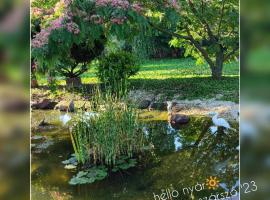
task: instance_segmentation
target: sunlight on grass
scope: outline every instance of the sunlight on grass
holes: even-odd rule
[[[211,98],[215,98],[216,94],[223,94],[222,100],[228,100],[238,102],[239,94],[239,64],[237,61],[225,64],[223,72],[223,79],[218,81],[211,78],[211,73],[210,68],[206,65],[195,65],[195,61],[189,57],[184,59],[171,59],[151,60],[145,61],[141,64],[141,68],[138,74],[130,78],[131,83],[130,88],[133,89],[141,89],[158,93],[162,92],[165,96],[173,98],[175,94],[180,94],[181,99]],[[95,84],[100,83],[96,75],[96,70],[95,65],[92,65],[88,71],[81,76],[83,84]],[[38,76],[38,81],[40,85],[47,85],[47,79],[43,76]],[[57,77],[57,83],[60,85],[65,85],[64,77]]]

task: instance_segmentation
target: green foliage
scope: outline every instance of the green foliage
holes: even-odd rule
[[[113,169],[112,168],[112,172],[116,172],[122,170],[126,170],[130,168],[135,167],[137,163],[137,160],[135,159],[130,159],[129,157],[125,156],[121,157],[119,157],[121,158],[117,160]]]
[[[223,63],[234,59],[238,56],[239,42],[239,2],[235,0],[226,0],[205,2],[200,0],[188,1],[175,1],[177,5],[164,6],[164,1],[159,0],[145,3],[145,6],[149,9],[146,14],[152,27],[164,33],[166,33],[172,37],[170,44],[171,46],[178,47],[182,46],[186,49],[185,56],[191,56],[197,59],[197,64],[202,64],[207,61],[212,71],[213,78],[221,79],[221,76],[223,67]]]
[[[129,88],[134,89],[151,91],[156,94],[161,94],[168,98],[176,98],[180,100],[187,99],[204,99],[215,98],[219,94],[224,95],[221,99],[235,102],[239,102],[239,62],[234,62],[226,63],[224,67],[223,77],[220,81],[212,80],[211,78],[211,72],[209,68],[206,64],[202,65],[196,65],[194,59],[188,58],[182,59],[172,59],[150,60],[143,62],[140,66],[140,71],[134,76],[129,79]],[[88,72],[82,75],[82,82],[89,84],[94,84],[98,83],[98,79],[96,76],[96,68],[93,66]],[[46,77],[42,76],[37,76],[39,85],[43,85],[46,84]],[[60,84],[64,84],[63,79],[59,80]]]
[[[108,94],[104,96],[98,92],[90,102],[93,112],[88,115],[83,114],[78,116],[78,117],[74,122],[71,133],[71,137],[76,156],[79,163],[84,163],[89,162],[97,164],[104,164],[108,166],[113,166],[116,164],[117,160],[124,156],[131,158],[137,153],[139,153],[144,145],[144,134],[140,123],[138,119],[138,113],[132,106],[128,106],[125,102],[121,102],[120,100]]]
[[[35,7],[39,8],[50,9],[54,6],[55,6],[56,3],[60,1],[58,0],[32,0],[31,3],[31,7]]]
[[[235,102],[239,101],[239,62],[233,62],[225,64],[224,73],[224,77],[219,81],[211,79],[211,71],[207,65],[196,65],[194,60],[190,58],[186,58],[184,59],[174,59],[152,60],[147,61],[142,64],[139,73],[130,79],[130,88],[137,90],[143,90],[150,91],[156,94],[162,94],[169,99],[176,98],[180,100],[189,99],[189,100],[196,99],[204,99],[215,98],[219,94],[223,95],[222,100],[226,100]]]
[[[130,53],[122,51],[114,53],[111,53],[101,58],[99,62],[98,67],[97,75],[102,82],[106,85],[106,88],[115,93],[120,94],[125,94],[127,89],[128,82],[128,78],[131,76],[135,75],[139,70],[139,66],[136,64],[137,62],[136,58]]]
[[[102,180],[108,176],[108,170],[106,167],[102,166],[97,166],[81,171],[79,171],[77,175],[72,178],[69,182],[70,185],[74,185],[87,184],[93,183],[96,181]]]
[[[33,15],[32,20],[32,30],[36,30],[32,34],[34,35],[45,30],[46,34],[42,34],[40,41],[45,41],[45,45],[35,45],[32,49],[32,56],[38,63],[38,65],[43,67],[45,72],[49,69],[57,70],[62,76],[71,77],[77,77],[87,70],[88,63],[101,54],[104,48],[107,38],[116,37],[120,40],[124,39],[129,42],[133,37],[134,32],[140,32],[141,27],[145,27],[146,23],[140,15],[133,10],[129,9],[128,10],[115,8],[110,6],[96,6],[94,1],[87,1],[75,0],[69,5],[65,5],[65,1],[49,1],[43,6],[39,6],[38,2],[43,3],[39,0],[31,5],[36,8],[42,8],[42,10],[37,10],[39,14]],[[66,28],[66,24],[71,24],[77,27],[76,34]],[[125,20],[119,24],[111,22],[112,19],[120,19]],[[57,21],[57,28],[52,28],[51,22],[54,22]],[[49,14],[45,12],[46,8],[52,8]],[[75,53],[79,51],[80,53],[80,58]],[[93,19],[98,19],[102,21],[96,21]],[[46,42],[46,37],[48,37],[48,42]],[[133,23],[138,21],[142,23]],[[62,21],[59,19],[65,19]],[[62,25],[59,27],[59,23]]]

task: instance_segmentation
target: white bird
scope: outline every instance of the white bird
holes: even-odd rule
[[[218,127],[216,126],[211,126],[210,129],[211,133],[214,134],[218,131]]]
[[[60,115],[60,122],[61,120],[64,125],[65,125],[71,120],[71,116],[67,113],[63,115]]]
[[[210,116],[212,117],[212,121],[214,125],[215,126],[211,126],[210,129],[213,135],[214,134],[217,132],[218,128],[218,127],[222,127],[226,129],[229,129],[234,130],[236,129],[231,128],[230,124],[224,119],[222,118],[218,118],[218,113],[214,112],[210,112],[209,115]]]
[[[215,126],[219,127],[223,127],[227,129],[230,129],[231,127],[229,123],[224,119],[222,118],[218,118],[218,113],[214,112],[209,113],[210,115],[211,117],[212,115],[212,120]]]

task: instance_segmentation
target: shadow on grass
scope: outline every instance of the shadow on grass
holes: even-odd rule
[[[138,89],[149,90],[153,91],[158,94],[159,93],[164,93],[168,97],[172,97],[178,94],[181,99],[193,99],[214,98],[218,93],[223,95],[222,99],[237,102],[239,101],[239,77],[235,76],[236,77],[224,77],[220,80],[215,80],[210,77],[204,77],[182,78],[156,79],[130,79],[131,83],[130,88],[133,89]]]
[[[174,98],[176,95],[178,99],[190,99],[188,100],[197,99],[205,99],[214,98],[218,95],[222,94],[221,100],[233,101],[234,102],[239,102],[239,77],[235,76],[236,77],[224,77],[220,80],[215,80],[210,77],[203,77],[181,78],[157,79],[130,79],[130,90],[141,90],[152,91],[157,95],[162,94],[168,99]],[[67,86],[59,85],[57,89],[60,90],[64,90],[68,91],[72,93],[78,93],[82,95],[90,95],[94,90],[97,86],[102,91],[106,90],[103,84],[89,84],[84,84],[80,87],[67,89]],[[49,86],[40,86],[39,89],[49,90]]]

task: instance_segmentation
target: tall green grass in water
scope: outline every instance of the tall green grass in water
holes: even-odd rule
[[[111,167],[115,164],[117,160],[124,156],[129,158],[134,157],[134,155],[140,152],[145,142],[141,124],[138,119],[138,114],[136,110],[133,106],[127,104],[127,101],[119,98],[108,93],[102,95],[98,89],[90,102],[91,104],[92,116],[86,117],[83,113],[78,116],[71,130],[71,137],[76,156],[78,161],[83,164],[87,163],[98,164],[104,164]]]

